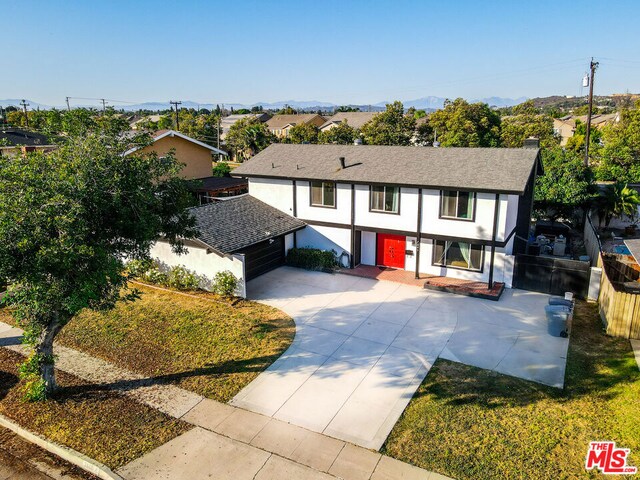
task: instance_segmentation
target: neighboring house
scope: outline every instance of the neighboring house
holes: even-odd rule
[[[200,276],[200,287],[208,289],[216,273],[227,270],[232,272],[239,281],[237,292],[239,296],[246,297],[246,282],[272,269],[284,264],[286,251],[293,246],[293,233],[305,227],[305,223],[249,195],[243,195],[189,209],[196,219],[199,235],[194,239],[185,240],[187,255],[177,255],[173,253],[169,243],[162,240],[155,243],[150,252],[151,256],[165,267],[182,265]]]
[[[221,130],[222,128],[221,140],[224,140],[229,131],[230,127],[240,120],[247,118],[255,118],[263,123],[268,121],[272,117],[266,113],[252,113],[250,114],[233,114],[222,118],[220,122]]]
[[[131,130],[138,130],[144,125],[151,122],[156,123],[160,121],[162,115],[157,114],[155,115],[150,115],[141,117],[135,116],[133,120],[129,123]]]
[[[196,193],[200,205],[211,203],[217,199],[231,197],[248,193],[248,184],[246,179],[229,177],[208,177],[197,180],[198,185],[193,188],[193,192]]]
[[[321,131],[326,131],[346,121],[351,128],[359,129],[366,123],[372,119],[379,112],[339,112],[331,117],[323,124],[319,127]]]
[[[530,224],[535,177],[542,171],[537,140],[530,139],[524,148],[447,148],[380,146],[302,145],[274,144],[234,170],[231,174],[248,178],[250,195],[307,224],[305,228],[294,235],[293,245],[334,251],[353,267],[362,264],[408,270],[420,274],[453,277],[485,282],[504,282],[507,287],[511,286],[514,254],[525,250]]]
[[[271,133],[280,138],[287,137],[289,129],[298,124],[308,124],[313,125],[319,128],[326,122],[326,118],[317,114],[294,114],[290,115],[276,115],[269,119],[266,123]]]
[[[6,155],[10,156],[35,151],[40,151],[47,152],[56,149],[56,145],[51,143],[46,135],[27,130],[15,128],[5,128],[0,130],[0,155]]]
[[[553,123],[554,133],[561,138],[561,146],[565,146],[568,140],[574,135],[576,127],[576,120],[577,120],[584,124],[587,120],[587,115],[579,116],[568,115],[568,116],[555,119]],[[606,125],[617,123],[620,121],[620,113],[614,113],[612,114],[598,114],[592,115],[591,124],[592,128],[600,128]]]
[[[141,149],[137,148],[133,148],[124,153],[128,155],[134,152],[149,153],[155,151],[158,156],[166,156],[172,149],[178,161],[186,165],[182,171],[183,177],[189,179],[202,179],[212,176],[213,163],[213,159],[212,155],[226,155],[226,152],[223,151],[173,130],[161,130],[153,134],[153,143],[150,145]]]

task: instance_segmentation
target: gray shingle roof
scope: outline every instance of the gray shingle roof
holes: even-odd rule
[[[320,128],[321,130],[332,124],[342,123],[346,121],[348,125],[352,127],[357,129],[361,128],[364,124],[371,120],[371,119],[380,112],[338,112],[327,120]]]
[[[220,253],[234,253],[254,244],[303,228],[307,224],[268,205],[249,195],[244,195],[190,209],[196,219],[199,232],[197,239]]]
[[[533,168],[538,165],[539,148],[450,148],[348,145],[317,145],[273,144],[234,170],[232,176],[287,178],[305,180],[325,180],[349,183],[404,185],[428,188],[440,188],[519,194],[523,194]],[[340,169],[339,157],[345,157],[347,168]]]

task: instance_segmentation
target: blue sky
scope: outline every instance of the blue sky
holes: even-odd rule
[[[591,55],[601,62],[596,81],[596,93],[640,92],[640,28],[636,25],[640,14],[640,2],[630,1],[437,1],[261,0],[194,1],[0,0],[3,73],[0,77],[0,98],[26,98],[45,104],[62,105],[66,96],[106,98],[133,102],[164,101],[173,98],[210,103],[247,103],[293,99],[348,103],[372,103],[396,99],[405,100],[428,96],[479,98],[493,96],[511,97],[582,94],[581,81]]]

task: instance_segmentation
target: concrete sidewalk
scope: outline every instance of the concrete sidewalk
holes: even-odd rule
[[[171,385],[154,384],[144,377],[72,349],[56,345],[57,368],[91,382],[105,385],[140,402],[192,424],[195,428],[123,467],[117,472],[127,480],[148,479],[183,479],[187,480],[210,479],[228,480],[255,479],[261,480],[289,478],[302,479],[389,480],[394,479],[441,480],[447,477],[412,466],[370,450],[265,416],[211,400]],[[20,344],[22,331],[0,322],[0,346],[25,354],[25,347]]]

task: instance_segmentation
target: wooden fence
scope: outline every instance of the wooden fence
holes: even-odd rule
[[[627,338],[640,339],[640,294],[625,291],[625,283],[633,280],[633,275],[628,267],[617,260],[623,256],[610,255],[600,256],[600,262],[603,267],[598,303],[600,315],[604,323],[608,335]],[[639,278],[636,271],[635,279]]]

